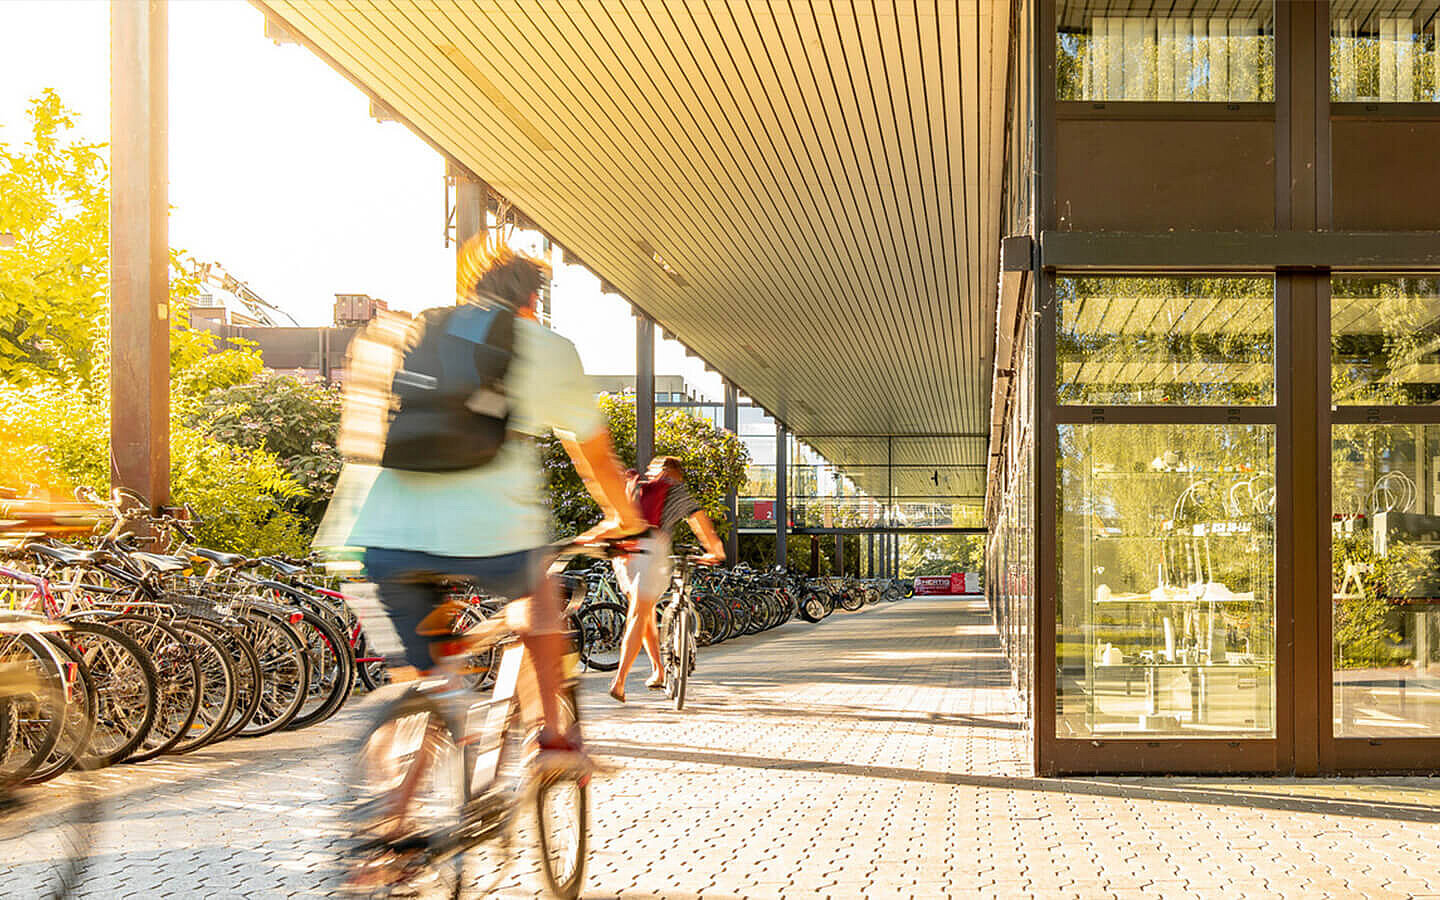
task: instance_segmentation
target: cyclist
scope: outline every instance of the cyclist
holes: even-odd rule
[[[654,531],[637,542],[640,553],[615,559],[616,577],[630,604],[619,664],[609,689],[610,695],[619,702],[625,702],[625,681],[643,643],[654,672],[646,682],[648,689],[664,689],[664,671],[655,616],[655,608],[662,594],[670,587],[671,573],[670,551],[674,530],[681,521],[687,521],[708,552],[695,562],[713,566],[725,560],[724,549],[711,521],[685,485],[683,466],[673,455],[653,459],[645,476],[637,481],[637,488],[633,491]]]
[[[540,324],[535,313],[538,289],[548,277],[548,266],[499,244],[477,239],[466,246],[458,266],[460,298],[497,302],[513,309],[512,356],[502,381],[510,412],[504,440],[489,463],[456,471],[417,471],[347,463],[316,542],[317,546],[364,548],[364,564],[394,631],[374,636],[395,649],[387,654],[393,681],[412,681],[432,666],[430,637],[444,638],[449,630],[421,624],[444,601],[447,579],[466,578],[488,593],[515,599],[506,616],[524,643],[534,667],[544,718],[536,759],[541,767],[585,765],[578,734],[561,734],[559,705],[563,656],[568,650],[559,592],[543,570],[550,523],[538,448],[529,437],[555,431],[605,517],[587,536],[593,543],[643,533],[649,527],[628,497],[625,474],[615,458],[606,423],[572,342]],[[347,377],[390,385],[389,373],[347,373]],[[402,351],[397,345],[388,364],[393,374]],[[371,406],[389,409],[388,400]]]

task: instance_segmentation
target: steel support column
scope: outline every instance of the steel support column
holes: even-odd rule
[[[842,534],[837,534],[835,540],[835,567],[836,573],[841,575],[845,574],[845,536]]]
[[[875,537],[872,533],[866,536],[867,556],[866,576],[874,578],[876,574],[875,569]]]
[[[169,327],[167,9],[164,0],[112,4],[111,9],[111,202],[110,206],[111,308],[111,484],[135,491],[157,506],[169,503]]]
[[[732,566],[738,559],[738,490],[732,489],[726,494],[726,508],[730,526],[725,542],[726,557]],[[734,384],[727,380],[724,383],[724,404],[723,421],[725,430],[738,436],[738,391]]]
[[[655,324],[653,319],[642,313],[636,316],[636,386],[635,390],[636,412],[636,433],[635,438],[636,468],[641,471],[647,467],[654,454],[655,412],[655,377],[654,362]]]
[[[450,173],[455,185],[454,215],[457,250],[468,240],[476,235],[483,233],[487,226],[486,217],[489,195],[488,185],[465,169],[451,165]]]
[[[784,425],[777,422],[776,429],[776,498],[774,507],[775,521],[775,566],[785,566],[787,561],[788,515],[788,430]]]

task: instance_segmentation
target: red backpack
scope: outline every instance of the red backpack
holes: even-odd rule
[[[655,528],[660,528],[665,502],[671,486],[670,480],[662,475],[653,479],[632,470],[627,485],[627,493],[650,525]]]

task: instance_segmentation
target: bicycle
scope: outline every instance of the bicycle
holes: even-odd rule
[[[530,805],[535,813],[542,872],[551,894],[565,899],[578,897],[587,855],[590,771],[582,767],[538,770],[524,759],[524,751],[541,722],[538,684],[524,645],[511,631],[504,608],[449,642],[456,656],[468,657],[493,647],[499,658],[493,690],[487,698],[470,689],[458,672],[444,672],[408,685],[391,685],[392,699],[380,696],[366,736],[361,739],[351,780],[350,817],[355,839],[346,891],[364,890],[372,896],[458,896],[466,884],[466,858],[483,849],[489,852],[493,882],[481,890],[482,895],[498,884],[509,862],[511,837],[522,806]],[[580,716],[576,698],[575,653],[568,654],[561,704],[564,730],[579,734]],[[615,542],[592,546],[570,543],[557,548],[552,574],[570,557],[581,555],[611,556],[634,551]]]
[[[684,709],[689,676],[694,671],[700,620],[694,600],[693,568],[701,557],[678,555],[673,557],[672,588],[670,599],[661,617],[660,634],[661,653],[665,676],[665,695],[674,702],[676,711]]]

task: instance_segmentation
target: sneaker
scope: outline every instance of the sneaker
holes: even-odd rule
[[[542,735],[536,744],[529,761],[530,767],[538,774],[568,774],[586,778],[595,771],[595,765],[584,749],[580,741],[546,735]]]

